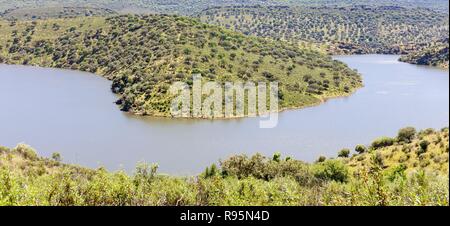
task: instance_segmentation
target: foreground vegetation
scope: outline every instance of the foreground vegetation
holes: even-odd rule
[[[369,146],[358,145],[355,149],[357,153],[352,156],[350,150],[344,149],[338,153],[338,158],[334,159],[319,158],[316,163],[310,164],[275,154],[272,158],[257,155],[250,157],[238,155],[221,162],[220,167],[213,165],[196,177],[175,177],[158,174],[156,165],[139,165],[132,176],[121,171],[112,173],[102,168],[94,170],[61,163],[61,156],[55,152],[51,159],[39,157],[33,149],[25,145],[18,145],[15,149],[0,148],[0,205],[369,205],[449,205],[449,145],[448,128],[437,131],[430,129],[418,132],[413,128],[406,128],[401,130],[396,138],[384,137],[376,140]]]
[[[287,40],[295,43],[312,42],[325,45],[327,50],[332,54],[365,54],[369,53],[392,54],[403,54],[419,50],[448,37],[448,13],[424,8],[409,8],[396,6],[356,5],[342,7],[330,6],[306,7],[271,6],[267,7],[257,6],[243,6],[215,7],[202,11],[198,16],[202,21],[226,27],[248,34],[263,37],[268,37],[280,40]]]
[[[205,81],[230,82],[236,81],[245,82],[264,82],[279,81],[280,110],[287,108],[302,107],[318,104],[328,97],[348,95],[356,89],[363,86],[360,75],[342,63],[334,60],[329,56],[307,48],[303,48],[284,42],[278,42],[254,37],[250,37],[215,26],[201,23],[197,20],[177,16],[155,15],[121,15],[110,17],[83,17],[26,21],[0,21],[0,63],[34,65],[79,70],[95,73],[112,80],[112,91],[120,95],[119,104],[122,110],[144,115],[170,116],[170,105],[173,98],[168,92],[170,85],[177,81],[183,81],[192,86],[192,74],[201,73]]]

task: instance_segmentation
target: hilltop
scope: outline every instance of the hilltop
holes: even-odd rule
[[[81,7],[67,7],[61,6],[59,7],[50,7],[28,8],[23,8],[9,9],[2,13],[0,13],[0,17],[7,20],[34,20],[38,19],[59,18],[65,18],[85,16],[110,16],[116,14],[116,12],[112,10],[103,8]]]
[[[120,13],[156,13],[186,15],[193,15],[207,8],[215,6],[253,6],[257,5],[262,6],[348,6],[361,4],[378,6],[383,5],[390,5],[415,8],[416,7],[429,8],[439,10],[443,12],[448,12],[449,4],[447,0],[356,0],[274,0],[42,0],[38,1],[34,0],[22,0],[18,1],[4,0],[0,0],[0,11],[4,11],[12,9],[23,8],[58,7],[77,7],[82,6],[86,7],[111,9]]]
[[[220,166],[212,165],[199,175],[190,177],[177,177],[157,174],[157,165],[139,164],[132,176],[122,171],[109,172],[103,168],[91,169],[62,163],[62,156],[55,152],[50,158],[39,157],[31,147],[21,144],[12,149],[0,147],[0,205],[92,205],[96,206],[151,205],[165,206],[184,205],[216,206],[225,205],[338,205],[361,206],[414,205],[439,205],[448,206],[449,195],[448,152],[448,128],[437,131],[430,129],[418,132],[413,128],[401,129],[397,138],[379,138],[368,147],[361,145],[356,146],[357,154],[350,156],[351,152],[347,149],[340,151],[337,159],[328,159],[321,157],[316,163],[307,163],[277,154],[272,157],[266,157],[258,154],[253,156],[237,155],[220,162]]]
[[[245,34],[290,41],[296,43],[307,41],[317,43],[325,46],[330,54],[366,54],[370,53],[389,54],[403,54],[423,49],[433,42],[448,38],[448,13],[440,12],[431,9],[394,6],[352,5],[339,7],[331,6],[303,7],[273,6],[245,6],[213,7],[199,13],[198,17],[204,22],[223,26],[241,32]]]
[[[178,16],[158,15],[122,15],[110,17],[83,17],[26,21],[0,21],[0,63],[34,65],[85,71],[95,73],[112,80],[112,91],[118,94],[120,98],[118,102],[122,110],[144,115],[170,116],[170,105],[172,98],[168,93],[169,86],[177,80],[192,84],[192,74],[199,73],[203,75],[205,81],[240,81],[261,82],[280,81],[280,109],[303,107],[321,103],[325,98],[348,95],[363,84],[360,75],[342,63],[312,49],[283,42],[246,36],[217,26],[204,24],[196,20]]]

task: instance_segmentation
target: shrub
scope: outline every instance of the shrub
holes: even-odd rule
[[[223,177],[234,177],[241,179],[252,177],[258,179],[269,181],[276,178],[283,177],[291,177],[296,179],[299,183],[306,184],[310,182],[314,177],[310,171],[310,167],[306,164],[300,161],[287,158],[283,161],[280,154],[275,154],[272,159],[263,156],[259,154],[257,154],[251,157],[248,157],[244,155],[238,155],[221,162],[221,172]],[[209,168],[209,174],[211,174],[211,168]]]
[[[416,136],[416,129],[412,127],[408,127],[401,129],[398,133],[397,139],[400,143],[401,142],[411,143],[412,141]]]
[[[393,168],[389,171],[386,173],[388,174],[387,176],[388,180],[392,182],[396,180],[397,178],[405,180],[406,178],[406,169],[407,169],[406,165],[402,164],[399,164],[399,165]]]
[[[430,142],[426,140],[422,140],[419,144],[420,148],[424,150],[427,150],[429,145],[430,145]]]
[[[325,181],[329,181],[331,180],[339,182],[347,182],[349,178],[349,174],[347,166],[342,163],[341,161],[337,160],[328,160],[326,161],[315,165],[314,172],[315,177],[321,180]]]
[[[219,174],[219,170],[217,166],[215,165],[217,164],[212,164],[211,166],[206,168],[203,174],[204,179],[205,178],[209,178],[217,176]]]
[[[326,157],[325,156],[321,156],[316,160],[316,164],[317,163],[325,162],[326,161]]]
[[[0,147],[0,154],[4,153],[8,153],[9,152],[9,148],[1,146]]]
[[[434,134],[436,132],[433,128],[430,128],[423,130],[419,132],[418,132],[416,137],[419,139],[423,139],[426,135],[427,136]]]
[[[384,158],[381,152],[377,152],[375,153],[371,156],[371,158],[372,164],[377,167],[379,167],[384,168],[385,166],[384,162]]]
[[[147,185],[154,181],[157,175],[158,165],[156,164],[148,165],[150,164],[143,163],[139,163],[136,167],[134,177],[134,184],[137,186],[142,184]]]
[[[223,176],[235,176],[240,179],[245,178],[251,176],[258,178],[263,178],[267,167],[267,158],[259,154],[256,154],[250,158],[245,155],[239,155],[233,156],[226,160],[221,162],[222,172]]]
[[[274,154],[272,160],[276,162],[280,162],[281,158],[281,153],[278,152]]]
[[[152,190],[150,194],[151,200],[154,200],[155,205],[172,206],[178,206],[189,205],[191,206],[195,204],[196,193],[193,191],[194,187],[185,180],[176,178],[166,177],[167,178],[156,180],[153,183]]]
[[[61,154],[56,152],[54,153],[52,153],[52,157],[51,157],[54,161],[61,162],[62,160]]]
[[[185,48],[183,51],[184,54],[186,55],[190,55],[192,51],[188,48]]]
[[[338,157],[344,158],[348,158],[350,154],[350,150],[348,149],[343,149],[338,153]]]
[[[428,147],[430,144],[430,142],[426,140],[423,140],[419,142],[419,147],[420,147],[418,151],[417,152],[418,156],[419,155],[426,153],[428,149]]]
[[[37,160],[38,158],[38,157],[35,150],[29,146],[24,144],[19,144],[13,151],[18,153],[22,155],[25,159],[33,160]]]
[[[367,152],[367,148],[363,145],[358,145],[355,147],[355,151],[360,154]]]
[[[422,131],[422,134],[426,135],[430,135],[436,132],[435,131],[433,128],[427,128],[429,129],[424,129],[426,130]]]
[[[388,137],[383,137],[379,138],[374,141],[373,141],[372,145],[371,145],[373,149],[378,149],[380,148],[392,146],[395,142],[396,141],[392,138]]]

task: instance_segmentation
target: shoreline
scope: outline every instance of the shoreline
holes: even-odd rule
[[[256,118],[261,117],[260,115],[254,116],[250,116],[220,117],[207,118],[205,117],[175,117],[163,114],[146,114],[137,112],[129,111],[123,111],[119,108],[118,110],[126,114],[139,117],[148,118],[160,118],[175,119],[198,120],[232,120],[237,119]],[[343,98],[348,97],[355,93],[358,90],[364,87],[364,83],[359,87],[355,87],[349,92],[343,95],[335,95],[313,96],[319,100],[317,103],[313,103],[302,106],[298,106],[286,107],[280,109],[275,113],[282,113],[287,111],[296,110],[300,110],[321,105],[331,99]],[[101,77],[111,82],[109,75],[105,75],[84,71],[79,70],[69,69],[54,67],[49,67],[32,64],[22,65],[24,64],[13,64],[5,62],[0,63],[0,65],[22,67],[35,67],[43,69],[47,69],[77,72],[79,72]],[[111,91],[114,95],[121,95],[116,93],[115,93]]]
[[[204,121],[231,120],[253,118],[257,118],[262,116],[249,116],[219,117],[205,118],[207,117],[174,117],[169,115],[161,114],[146,114],[138,112],[131,111],[123,111],[119,108],[118,110],[130,116],[133,116],[139,118],[147,118],[179,120],[199,120]],[[319,100],[315,103],[308,104],[303,106],[296,106],[279,108],[275,113],[283,113],[289,111],[301,110],[305,109],[319,106],[333,99],[345,98],[350,97],[356,92],[366,86],[362,82],[361,86],[355,87],[347,93],[342,93],[342,95],[336,94],[320,96],[313,96]],[[2,62],[0,65],[12,66],[25,67],[35,67],[45,69],[59,70],[66,71],[79,72],[101,77],[111,82],[110,75],[96,73],[78,70],[62,68],[54,67],[50,67],[42,66],[34,64],[17,64]],[[448,68],[438,67],[440,66],[424,65],[420,65],[402,61],[400,60],[402,55],[395,55],[399,57],[398,62],[405,63],[413,65],[429,67],[435,68],[437,69],[448,70]],[[343,55],[329,55],[333,57],[346,56],[376,55],[393,55],[391,54],[345,54]],[[121,95],[111,91],[109,91],[115,95]]]

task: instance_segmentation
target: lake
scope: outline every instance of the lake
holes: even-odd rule
[[[0,145],[12,147],[19,143],[26,143],[35,148],[40,155],[48,157],[54,152],[60,152],[64,162],[73,163],[89,167],[104,166],[111,170],[123,169],[131,173],[138,162],[159,163],[160,172],[181,175],[189,175],[201,172],[206,166],[235,154],[244,153],[250,155],[258,152],[270,156],[277,152],[287,156],[307,161],[314,161],[321,155],[333,157],[341,148],[352,148],[358,144],[369,144],[374,139],[381,136],[395,136],[399,129],[406,126],[413,126],[419,129],[430,128],[440,129],[449,125],[449,71],[430,67],[419,66],[398,62],[398,56],[386,55],[336,56],[363,75],[365,87],[349,97],[333,99],[319,106],[298,110],[287,111],[280,114],[278,127],[271,129],[259,129],[259,118],[253,118],[230,120],[205,120],[169,119],[133,116],[120,111],[114,103],[117,98],[110,90],[110,82],[96,75],[74,71],[23,66],[0,65]]]

